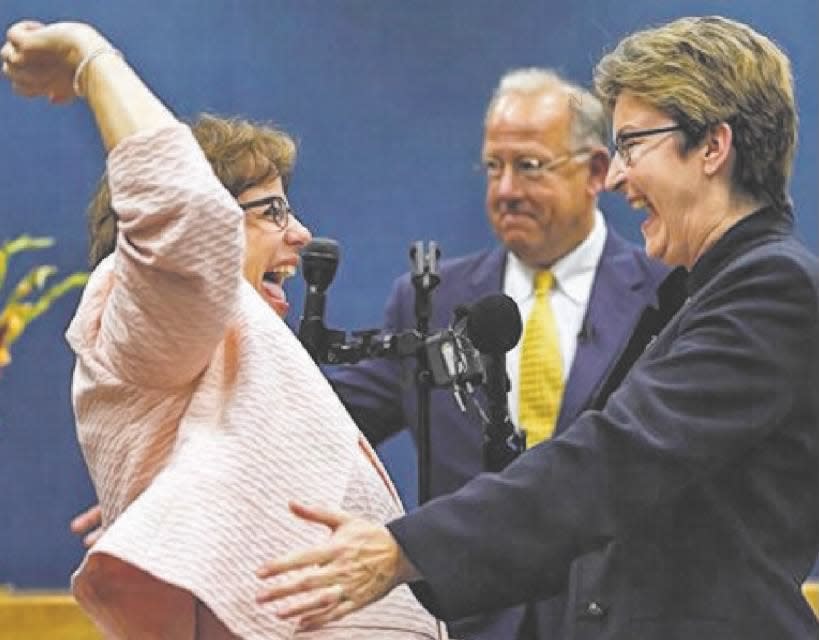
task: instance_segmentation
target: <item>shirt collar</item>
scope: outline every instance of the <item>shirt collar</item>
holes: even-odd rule
[[[574,303],[580,305],[585,305],[589,298],[595,272],[605,245],[607,230],[601,211],[595,209],[593,228],[586,238],[574,249],[553,264],[551,270],[555,277],[556,287]],[[509,252],[504,275],[504,291],[519,304],[533,294],[535,270],[523,264],[513,253]]]

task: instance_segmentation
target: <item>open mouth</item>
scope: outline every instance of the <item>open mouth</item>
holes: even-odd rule
[[[295,265],[284,265],[264,273],[261,285],[261,291],[263,295],[268,302],[280,316],[285,316],[289,308],[285,292],[282,285],[286,279],[294,275],[296,271]]]
[[[281,286],[286,279],[296,274],[296,267],[293,265],[284,265],[273,270],[265,272],[263,276],[263,282],[270,283]]]

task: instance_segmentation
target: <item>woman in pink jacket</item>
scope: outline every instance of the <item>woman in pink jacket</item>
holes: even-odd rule
[[[76,355],[73,394],[78,436],[100,502],[103,530],[72,579],[75,597],[107,637],[148,639],[375,638],[382,639],[439,638],[445,633],[406,589],[322,632],[302,632],[253,600],[261,583],[253,572],[264,560],[325,539],[324,529],[299,521],[288,512],[287,502],[294,495],[384,522],[402,510],[395,491],[379,461],[280,316],[288,309],[280,282],[296,270],[299,250],[311,237],[289,209],[284,189],[295,151],[291,140],[281,132],[244,122],[207,118],[195,125],[196,137],[150,92],[111,44],[92,27],[75,23],[43,24],[27,21],[11,26],[1,53],[4,71],[16,92],[61,103],[84,96],[95,118],[108,155],[107,170],[115,249],[95,268],[66,336]],[[337,588],[329,588],[327,602],[346,598]],[[98,234],[95,250],[106,253],[106,239]]]

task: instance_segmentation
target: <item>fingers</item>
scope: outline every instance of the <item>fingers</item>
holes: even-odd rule
[[[333,574],[326,570],[315,568],[314,570],[297,578],[291,579],[286,582],[266,588],[258,593],[256,598],[257,602],[261,604],[284,598],[290,596],[307,592],[311,592],[320,591],[325,588],[332,585],[336,582]]]
[[[29,20],[16,23],[9,28],[6,35],[6,42],[3,48],[4,52],[8,49],[9,53],[8,57],[4,54],[4,59],[13,65],[21,62],[23,57],[23,53],[27,48],[33,33],[45,26],[42,23],[34,21]]]
[[[306,568],[312,566],[319,566],[329,563],[333,558],[333,550],[320,547],[287,556],[279,560],[274,560],[267,563],[258,569],[256,573],[257,577],[264,579],[273,577],[291,571]]]
[[[344,593],[343,589],[338,583],[315,591],[310,597],[288,606],[280,606],[277,610],[277,616],[282,619],[289,619],[301,616],[307,614],[313,616],[322,614],[338,606],[348,600]]]
[[[329,608],[325,611],[314,614],[306,615],[300,620],[299,626],[299,630],[304,631],[308,631],[316,629],[328,623],[340,619],[360,607],[348,599],[334,607]]]
[[[311,629],[342,617],[384,596],[396,583],[396,557],[400,552],[389,531],[383,526],[336,511],[310,507],[297,503],[290,503],[291,512],[303,520],[327,526],[333,531],[329,542],[266,564],[256,572],[259,578],[286,577],[279,584],[263,588],[258,593],[256,599],[259,604],[273,603],[280,618],[300,618],[300,628]],[[298,596],[297,602],[281,603],[282,599]],[[302,575],[290,575],[295,570],[303,570]]]
[[[83,543],[85,547],[89,548],[94,545],[103,534],[102,523],[102,516],[100,506],[96,505],[72,519],[70,523],[70,530],[77,535],[83,535]]]
[[[291,511],[300,518],[307,521],[325,525],[334,531],[345,522],[350,520],[351,516],[343,512],[304,505],[295,501],[290,501],[289,506]]]
[[[276,613],[278,617],[285,620],[299,618],[299,630],[311,630],[343,617],[361,607],[347,596],[342,586],[338,584],[334,584],[320,589],[314,589],[309,596],[292,605],[278,606]]]
[[[43,27],[43,23],[31,20],[24,20],[14,24],[7,30],[6,37],[7,41],[16,47],[19,47],[22,43],[27,35],[34,31]]]
[[[47,94],[48,90],[44,86],[49,79],[49,74],[44,68],[35,65],[28,60],[23,50],[20,36],[11,41],[11,37],[0,50],[0,57],[2,61],[2,72],[8,78],[15,93],[27,97],[33,97]],[[9,30],[10,35],[15,27]]]
[[[83,543],[86,548],[91,548],[97,542],[104,532],[103,528],[99,528],[86,535],[83,539]]]
[[[7,32],[7,39],[12,42],[16,42],[27,33],[36,30],[45,26],[42,22],[34,20],[21,20],[11,25]]]
[[[312,566],[320,566],[326,564],[332,560],[335,552],[333,548],[316,547],[311,549],[290,555],[278,560],[270,561],[258,569],[256,573],[259,578],[269,578],[287,572]],[[296,502],[290,502],[289,507],[294,514],[303,520],[326,526],[334,530],[352,518],[343,512],[309,506]]]
[[[0,55],[5,65],[12,67],[18,63],[20,55],[16,47],[11,42],[6,42],[0,50]]]
[[[19,73],[18,65],[20,58],[20,54],[14,45],[7,41],[0,49],[0,58],[2,61],[2,71],[14,84],[16,75]]]
[[[78,535],[86,534],[91,530],[99,527],[102,523],[102,517],[99,505],[90,508],[84,512],[78,515],[71,521],[70,526],[71,531]]]

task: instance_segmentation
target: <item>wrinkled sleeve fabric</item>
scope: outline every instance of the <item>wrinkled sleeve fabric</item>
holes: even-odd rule
[[[188,385],[205,368],[234,313],[238,296],[244,241],[241,212],[229,192],[213,185],[218,182],[188,127],[180,124],[131,136],[114,148],[108,158],[108,178],[118,222],[117,246],[112,261],[113,278],[98,327],[78,327],[78,334],[90,339],[80,346],[115,377],[132,384],[154,388]]]

